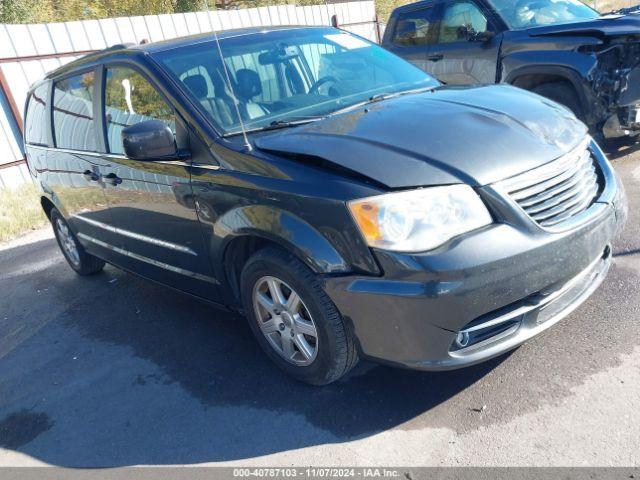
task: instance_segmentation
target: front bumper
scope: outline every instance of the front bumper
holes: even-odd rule
[[[613,107],[605,121],[602,129],[605,138],[614,138],[626,136],[635,136],[640,134],[640,66],[632,69],[618,79],[618,93]]]
[[[602,130],[604,137],[608,139],[626,137],[634,137],[640,135],[640,100],[638,104],[621,107],[617,107],[611,115],[606,120],[603,125]]]
[[[580,305],[597,287],[607,274],[611,257],[611,243],[626,218],[626,200],[617,178],[602,155],[607,179],[606,188],[589,212],[588,218],[575,228],[554,233],[515,222],[498,223],[457,239],[433,252],[409,255],[383,251],[374,251],[385,276],[379,277],[327,277],[324,288],[351,326],[363,357],[423,370],[441,370],[458,368],[483,361],[510,350],[554,324]],[[459,346],[460,334],[476,327],[497,325],[504,321],[505,328],[467,347]]]

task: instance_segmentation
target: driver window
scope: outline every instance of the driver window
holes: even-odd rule
[[[169,107],[162,97],[141,74],[129,68],[122,67],[107,68],[105,80],[104,112],[107,131],[108,148],[110,153],[119,154],[123,153],[121,133],[124,128],[145,121],[153,119],[162,121],[168,125],[175,134],[176,130],[175,117],[173,110]]]
[[[452,43],[462,41],[467,41],[466,31],[471,31],[477,33],[482,33],[487,31],[487,19],[478,7],[473,2],[463,1],[446,5],[442,17],[439,35],[439,43]]]

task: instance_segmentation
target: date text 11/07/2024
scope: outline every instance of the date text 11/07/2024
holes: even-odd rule
[[[400,469],[376,468],[315,468],[308,467],[304,468],[237,468],[233,470],[233,477],[238,478],[247,478],[251,477],[264,478],[294,478],[298,477],[303,478],[398,478],[402,476]]]

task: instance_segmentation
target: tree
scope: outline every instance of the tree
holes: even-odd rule
[[[35,23],[40,22],[53,21],[53,8],[51,0],[0,0],[0,23]]]
[[[212,9],[246,8],[286,3],[304,5],[323,4],[325,0],[143,0],[0,0],[0,23],[41,23],[103,18],[180,12],[199,11],[205,10],[207,6]],[[388,2],[394,0],[383,0]]]

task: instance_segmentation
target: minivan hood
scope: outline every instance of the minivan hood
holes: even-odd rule
[[[303,161],[305,157],[323,160],[365,176],[391,188],[462,183],[480,186],[508,178],[556,159],[576,146],[586,136],[587,128],[566,109],[537,95],[506,85],[470,87],[441,87],[428,92],[394,98],[298,127],[263,136],[255,141],[257,148],[277,154],[293,156]]]
[[[582,21],[548,26],[535,27],[528,30],[530,36],[579,35],[583,35],[601,37],[622,36],[627,35],[640,34],[640,15],[636,14],[622,15],[613,14],[611,15],[605,15],[593,20]]]

